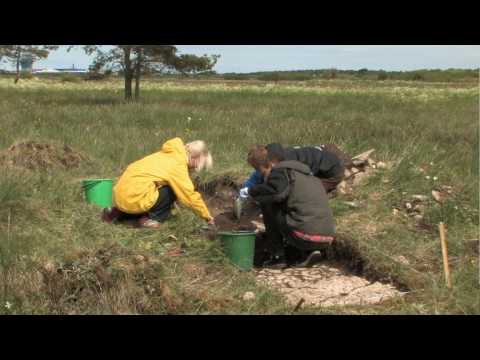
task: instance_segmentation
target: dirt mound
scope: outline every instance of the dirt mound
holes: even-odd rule
[[[79,252],[70,255],[61,263],[49,262],[40,268],[43,280],[43,286],[51,307],[63,313],[85,309],[89,311],[92,303],[107,303],[113,313],[120,313],[128,309],[135,308],[137,313],[152,313],[162,308],[169,312],[175,312],[182,304],[182,300],[174,290],[159,279],[159,275],[163,270],[161,263],[145,255],[136,253],[115,243],[96,250]]]
[[[33,170],[66,169],[78,168],[82,162],[88,162],[88,157],[76,151],[67,145],[60,145],[45,143],[41,143],[33,141],[22,141],[14,144],[0,153],[0,164],[19,167]]]

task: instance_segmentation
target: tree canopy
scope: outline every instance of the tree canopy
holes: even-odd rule
[[[29,58],[33,61],[44,58],[47,58],[50,52],[50,51],[58,49],[58,45],[0,45],[0,60],[7,61],[11,63],[15,66],[16,70],[16,76],[14,81],[17,83],[20,77],[20,65],[23,59]]]
[[[132,85],[135,80],[135,99],[140,98],[140,83],[142,75],[149,73],[161,73],[167,70],[174,70],[184,74],[195,74],[204,71],[209,71],[214,67],[220,55],[207,56],[209,55],[198,56],[189,54],[177,55],[178,49],[172,45],[114,45],[111,49],[105,50],[100,45],[85,45],[83,48],[87,54],[95,54],[95,58],[90,69],[98,72],[104,70],[119,70],[123,73],[125,81],[125,99],[128,100],[132,99]]]

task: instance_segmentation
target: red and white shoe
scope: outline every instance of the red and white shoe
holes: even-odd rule
[[[113,223],[120,215],[120,211],[115,207],[111,207],[113,208],[104,208],[102,212],[102,217],[101,215],[102,221],[109,223]]]
[[[138,221],[138,223],[139,227],[144,228],[157,229],[161,227],[161,223],[155,220],[151,219],[146,216],[142,216]]]

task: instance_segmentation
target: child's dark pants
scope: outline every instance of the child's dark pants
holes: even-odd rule
[[[261,205],[261,208],[266,231],[266,239],[268,246],[275,255],[285,254],[287,261],[304,256],[306,253],[317,250],[323,249],[325,245],[303,240],[293,235],[292,230],[288,225],[286,221],[286,215],[280,204],[273,203]]]
[[[134,220],[146,215],[151,219],[159,222],[163,222],[170,216],[173,205],[177,198],[171,187],[167,186],[162,186],[159,190],[159,196],[156,202],[153,206],[147,213],[141,214],[135,214],[135,215],[123,213],[117,219],[121,221],[128,220]]]

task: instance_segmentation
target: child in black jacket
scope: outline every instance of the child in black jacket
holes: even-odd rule
[[[277,256],[281,262],[285,261],[288,265],[292,265],[296,260],[305,258],[313,251],[320,249],[325,243],[330,244],[335,238],[335,225],[332,212],[328,204],[328,197],[320,179],[312,175],[311,171],[306,165],[294,160],[286,161],[280,156],[266,154],[260,151],[253,150],[250,154],[249,158],[256,166],[264,177],[264,182],[252,186],[249,191],[249,195],[260,204],[266,229],[266,237],[275,250]]]

